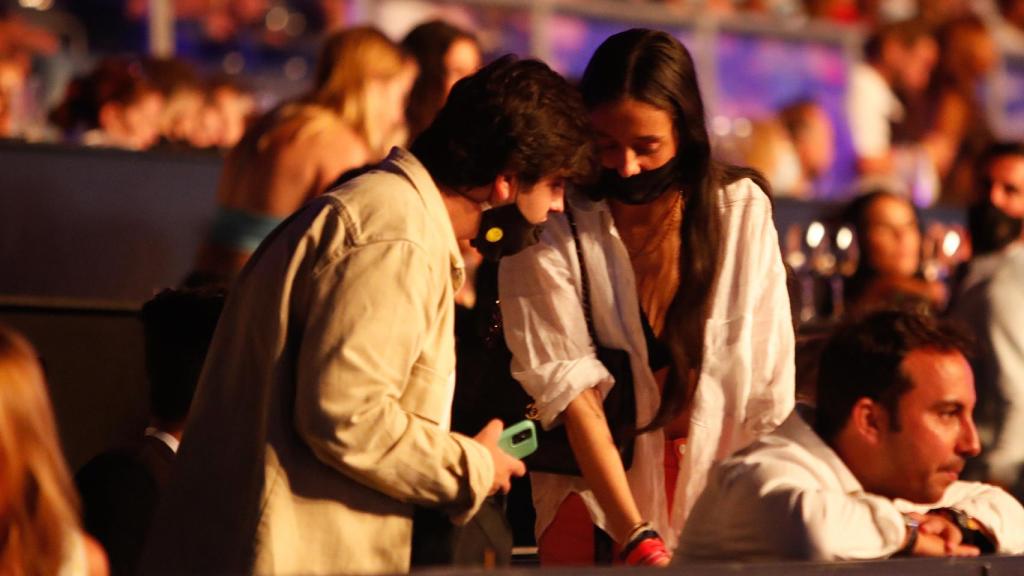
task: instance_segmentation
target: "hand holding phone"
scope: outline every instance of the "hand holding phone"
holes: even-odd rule
[[[525,419],[505,429],[499,438],[498,445],[503,451],[512,456],[521,459],[531,454],[536,451],[538,447],[536,429],[533,420]]]

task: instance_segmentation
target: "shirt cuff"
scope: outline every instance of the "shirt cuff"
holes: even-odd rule
[[[540,422],[544,429],[551,429],[571,401],[586,390],[597,387],[604,399],[614,382],[614,378],[595,355],[574,360],[551,362],[527,371],[513,371],[513,376],[519,381],[534,400]]]

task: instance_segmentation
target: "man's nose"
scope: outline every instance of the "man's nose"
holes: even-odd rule
[[[998,208],[1002,208],[1006,200],[1005,194],[1001,186],[996,183],[992,183],[989,187],[989,198],[991,203]]]
[[[973,419],[970,415],[967,415],[964,423],[961,428],[961,432],[957,447],[958,453],[969,458],[978,455],[981,451],[980,441],[978,435]]]
[[[552,200],[549,210],[553,212],[557,212],[559,213],[564,212],[564,191],[560,191],[555,194]]]

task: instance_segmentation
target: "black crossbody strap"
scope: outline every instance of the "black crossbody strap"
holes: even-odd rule
[[[571,209],[567,206],[565,212],[572,234],[574,244],[579,264],[581,277],[581,292],[582,306],[585,316],[588,332],[595,347],[599,345],[592,317],[590,300],[589,279],[580,241],[576,220]]]

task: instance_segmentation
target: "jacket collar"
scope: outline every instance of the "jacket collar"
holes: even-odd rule
[[[394,147],[379,168],[403,176],[408,179],[421,197],[428,212],[433,220],[439,223],[440,232],[444,237],[444,241],[448,246],[451,265],[451,273],[455,291],[459,289],[465,281],[465,265],[449,214],[446,208],[439,189],[428,171],[412,153],[400,147]]]

